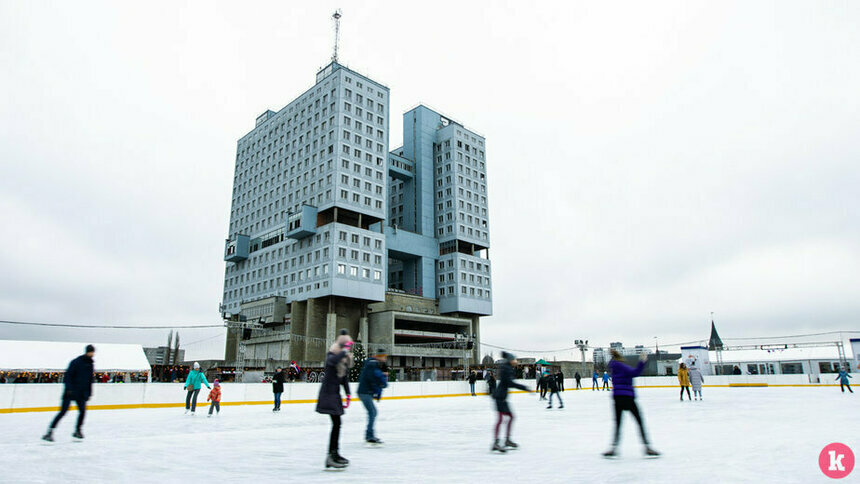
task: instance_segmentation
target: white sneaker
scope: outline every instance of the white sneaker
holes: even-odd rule
[[[186,416],[189,412],[189,409],[186,409],[184,413]]]

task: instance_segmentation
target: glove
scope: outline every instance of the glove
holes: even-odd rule
[[[648,360],[648,356],[645,352],[641,352],[643,353],[640,353],[640,358],[639,356],[640,361],[646,362]]]
[[[376,393],[378,394],[373,395],[373,397],[376,401],[380,401],[381,397],[381,393]]]
[[[351,399],[351,396],[347,394],[345,403],[343,406],[345,409],[349,407]]]

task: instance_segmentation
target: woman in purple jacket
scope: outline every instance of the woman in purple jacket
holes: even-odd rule
[[[622,355],[616,350],[611,350],[611,360],[609,364],[609,369],[614,384],[612,388],[615,410],[615,429],[613,443],[611,449],[603,453],[603,456],[609,458],[616,457],[620,434],[621,419],[623,411],[627,410],[631,412],[639,426],[646,456],[655,457],[660,456],[659,452],[653,450],[650,446],[638,408],[635,402],[635,395],[632,382],[633,378],[640,375],[644,368],[647,354],[641,352],[639,364],[634,369],[624,363]]]

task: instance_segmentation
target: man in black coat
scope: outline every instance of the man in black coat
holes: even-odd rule
[[[525,391],[529,391],[527,387],[513,381],[514,371],[513,367],[518,364],[515,356],[507,352],[502,352],[503,363],[499,365],[499,383],[493,394],[495,400],[498,413],[498,418],[494,432],[494,443],[491,451],[506,452],[508,448],[515,449],[519,446],[510,440],[513,415],[507,401],[507,397],[509,388],[517,388]],[[508,417],[505,445],[501,445],[499,441],[499,433],[504,417]]]
[[[84,354],[71,361],[64,375],[64,389],[61,409],[52,422],[47,432],[42,438],[47,441],[53,441],[53,431],[69,409],[72,401],[78,406],[79,412],[75,431],[73,437],[83,439],[81,428],[84,421],[86,410],[86,403],[91,396],[94,367],[93,357],[95,350],[94,345],[87,345]]]
[[[556,376],[557,382],[559,389],[559,391],[564,392],[564,376],[563,371],[559,370]]]
[[[576,381],[576,389],[578,390],[582,388],[581,383],[581,376],[577,371],[574,376],[574,377]]]
[[[285,375],[281,367],[277,367],[272,379],[274,399],[274,406],[273,411],[275,412],[280,411],[281,403],[281,397],[284,390]]]
[[[493,397],[496,387],[496,381],[494,375],[492,371],[488,371],[486,378],[486,379],[488,386],[488,394],[492,397]]]

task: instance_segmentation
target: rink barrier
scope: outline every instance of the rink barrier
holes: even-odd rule
[[[93,396],[87,406],[88,410],[105,410],[175,408],[183,408],[186,394],[180,383],[106,383],[93,385]],[[0,384],[0,414],[30,412],[58,412],[63,384]],[[470,395],[468,382],[441,381],[437,382],[392,382],[383,394],[383,400],[397,400],[423,398],[465,397]],[[839,387],[836,383],[809,383],[808,375],[769,375],[713,376],[705,375],[705,388],[756,387]],[[273,405],[272,384],[255,383],[222,383],[223,406],[248,405]],[[286,384],[282,399],[282,404],[303,404],[316,403],[319,384],[294,383]],[[679,388],[676,377],[641,377],[636,379],[636,389],[650,389]],[[209,391],[204,387],[199,394],[198,405],[207,408],[206,397]],[[476,394],[486,396],[486,382],[477,382]],[[565,391],[576,391],[574,379],[565,379]],[[534,379],[518,381],[534,389]],[[592,391],[590,385],[583,385],[582,391]],[[356,384],[352,384],[352,392],[357,390]],[[522,391],[511,391],[511,393],[527,393]]]

